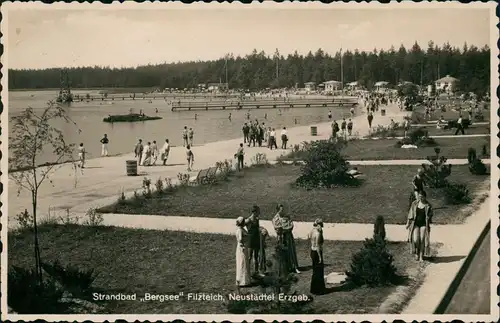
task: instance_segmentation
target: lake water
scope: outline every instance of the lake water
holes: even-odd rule
[[[84,143],[89,158],[99,157],[101,146],[99,140],[107,133],[110,140],[108,147],[110,155],[133,152],[134,146],[139,138],[146,142],[156,140],[160,147],[167,137],[172,145],[182,145],[181,133],[184,126],[194,128],[194,145],[198,145],[211,142],[242,137],[242,124],[247,121],[246,116],[247,110],[232,110],[186,111],[172,112],[167,102],[158,98],[151,103],[147,100],[138,99],[134,100],[77,102],[72,104],[67,110],[69,115],[76,123],[82,133],[78,133],[76,126],[60,122],[55,125],[64,132],[66,141],[75,144]],[[319,107],[317,108],[298,108],[282,109],[281,113],[276,109],[250,110],[251,120],[262,120],[268,126],[278,128],[295,126],[295,118],[298,125],[308,125],[328,121],[327,111],[331,110],[335,119],[349,115],[349,108],[329,107]],[[42,110],[48,101],[54,99],[58,93],[56,89],[45,91],[15,91],[9,92],[8,112],[9,117],[15,116],[29,106],[36,110]],[[127,123],[106,123],[101,120],[109,115],[129,113],[131,107],[137,113],[142,109],[145,114],[151,116],[158,115],[164,119],[143,122]],[[40,158],[38,164],[54,160],[51,151],[45,151]],[[85,95],[87,93],[98,96],[98,90],[92,91],[82,91],[74,90],[75,94]],[[228,114],[232,112],[232,121],[228,119]],[[194,119],[195,112],[198,116],[197,120]],[[267,112],[267,121],[263,118]],[[159,110],[156,115],[155,108]]]

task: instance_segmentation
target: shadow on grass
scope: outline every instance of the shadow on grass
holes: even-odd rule
[[[465,256],[433,256],[435,257],[431,257],[427,260],[431,263],[450,263],[459,261],[465,258]]]

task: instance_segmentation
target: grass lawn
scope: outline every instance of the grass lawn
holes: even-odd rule
[[[101,212],[112,213],[140,214],[229,218],[235,218],[241,215],[248,215],[252,205],[256,204],[260,206],[263,219],[269,220],[274,216],[276,205],[282,202],[295,221],[313,221],[319,217],[330,223],[373,223],[377,215],[384,215],[386,223],[404,224],[406,220],[409,194],[412,190],[410,182],[418,167],[414,166],[359,166],[358,169],[365,174],[366,181],[359,187],[310,190],[295,188],[290,185],[298,178],[301,166],[284,165],[278,166],[246,169],[243,175],[237,174],[226,181],[215,184],[181,188],[175,192],[163,197],[156,197],[143,203],[130,202],[124,205],[114,205],[103,208]],[[454,166],[450,180],[459,180],[465,183],[473,191],[490,177],[471,175],[466,166]],[[435,223],[449,223],[463,220],[457,215],[461,206],[448,206],[444,211],[436,211]],[[429,198],[435,207],[443,206],[444,202],[441,192],[428,189]]]
[[[438,120],[442,115],[445,120],[456,120],[459,116],[459,112],[453,110],[449,108],[444,112],[437,110],[432,113],[430,119],[424,119],[425,108],[418,108],[413,111],[413,114],[418,114],[423,121],[428,120]],[[485,120],[482,122],[486,122],[490,120],[490,109],[484,109],[480,104],[481,109],[479,110],[483,113]],[[467,109],[468,109],[468,106],[465,106],[462,112],[462,116],[467,119],[469,116]],[[473,118],[472,122],[480,122],[474,119]],[[473,112],[475,115],[475,111],[473,108]]]
[[[431,126],[426,127],[422,127],[429,132],[429,136],[455,135],[454,134],[457,129],[437,129],[435,124]],[[476,134],[490,134],[491,130],[490,125],[474,125],[465,130],[465,135]],[[404,130],[396,130],[397,136],[404,136]],[[420,128],[418,127],[411,127],[409,131]]]
[[[426,157],[435,155],[434,147],[425,147],[414,149],[408,149],[398,148],[394,145],[400,140],[394,139],[381,139],[379,140],[356,140],[350,141],[344,151],[344,153],[348,160],[389,160],[394,159],[398,160],[403,159],[425,159]],[[482,150],[482,146],[486,144],[488,155],[490,152],[490,137],[466,137],[460,138],[458,135],[457,138],[436,138],[437,146],[441,148],[441,154],[447,158],[467,159],[468,149],[472,147],[476,149],[479,156]]]
[[[62,265],[70,264],[81,269],[94,268],[98,275],[92,286],[104,293],[136,293],[139,299],[146,293],[163,294],[199,292],[227,294],[235,291],[235,237],[231,236],[180,232],[139,230],[107,227],[91,227],[71,225],[47,225],[40,228],[41,257],[45,262],[59,260]],[[347,291],[335,291],[326,295],[315,297],[312,307],[316,313],[374,313],[396,286],[380,288],[360,288]],[[100,303],[104,308],[104,313],[127,314],[222,314],[227,312],[224,302],[216,301],[188,301],[109,301]],[[325,273],[342,272],[349,268],[351,256],[362,247],[362,242],[325,241]],[[31,268],[33,261],[32,233],[26,231],[22,233],[9,233],[9,265],[27,267]],[[395,264],[400,274],[414,273],[418,268],[419,264],[409,256],[407,245],[403,243],[391,243],[389,247],[395,259]],[[297,250],[299,262],[301,266],[310,266],[309,243],[305,241],[297,241]],[[308,293],[311,274],[307,267],[301,272],[296,288],[300,293]],[[272,244],[271,240],[267,249],[270,255]],[[255,292],[261,289],[249,288]]]

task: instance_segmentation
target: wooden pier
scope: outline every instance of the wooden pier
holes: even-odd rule
[[[203,94],[190,94],[168,93],[148,93],[150,94],[132,95],[117,94],[101,95],[81,95],[76,94],[73,98],[74,102],[106,101],[113,101],[136,100],[159,100],[157,99],[166,100],[194,100],[198,99],[203,100],[210,100],[237,99],[242,97],[236,94],[209,94],[211,95]]]
[[[338,97],[333,99],[316,99],[274,100],[260,100],[236,101],[238,100],[219,102],[174,102],[170,111],[183,111],[206,110],[232,110],[255,109],[270,109],[293,108],[325,107],[355,107],[358,103],[356,99],[346,98],[342,99]]]

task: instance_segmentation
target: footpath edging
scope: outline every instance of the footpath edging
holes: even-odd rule
[[[464,261],[451,283],[449,287],[443,297],[441,301],[435,309],[434,314],[444,314],[457,290],[464,277],[467,272],[479,249],[480,244],[481,245],[491,229],[491,220],[489,220],[479,235],[471,250]]]

